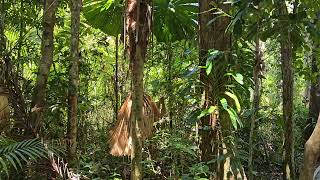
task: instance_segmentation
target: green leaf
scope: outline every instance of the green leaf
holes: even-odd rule
[[[225,110],[228,109],[228,103],[226,99],[225,98],[221,98],[223,99],[220,99],[220,102],[222,106]]]
[[[238,114],[241,110],[241,106],[239,100],[236,95],[230,92],[225,92],[225,94],[234,100],[237,110]]]
[[[15,161],[11,158],[12,157],[7,154],[4,155],[9,162],[13,165],[16,170],[18,170],[18,169],[15,162],[13,162]]]
[[[16,156],[17,155],[12,152],[11,152],[9,153],[11,157],[13,157],[18,164],[21,169],[22,167],[22,165],[20,159]]]
[[[108,10],[114,1],[112,0],[107,0],[106,4],[104,6],[103,10]]]
[[[8,177],[9,175],[9,174],[7,166],[3,158],[2,159],[0,155],[0,162],[3,168],[7,175]]]
[[[210,106],[209,108],[201,112],[201,113],[197,118],[199,119],[207,115],[211,114],[216,110],[219,108],[216,106]]]
[[[207,61],[206,66],[206,74],[209,75],[211,73],[213,65],[213,62],[211,61]]]
[[[239,73],[238,73],[234,76],[233,76],[236,81],[240,84],[243,85],[244,84],[243,81],[243,76]]]
[[[213,61],[214,60],[219,56],[223,53],[222,52],[218,50],[213,49],[215,50],[210,50],[208,54],[208,58],[206,58],[210,61]]]
[[[226,109],[230,117],[231,122],[234,128],[237,129],[237,121],[238,117],[236,113],[233,109],[228,109],[230,108]]]

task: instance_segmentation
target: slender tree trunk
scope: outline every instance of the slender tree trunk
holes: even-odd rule
[[[294,81],[293,76],[293,52],[292,45],[289,32],[288,31],[281,35],[280,39],[281,53],[281,63],[282,75],[283,85],[282,89],[283,107],[283,117],[285,124],[284,141],[283,164],[283,179],[287,180],[288,179],[294,179],[294,137],[293,130],[294,126],[293,111],[293,85]],[[284,3],[281,5],[282,13],[287,13],[287,8]]]
[[[139,122],[143,120],[143,75],[144,63],[146,59],[147,46],[148,42],[148,37],[150,32],[151,18],[151,0],[127,0],[127,20],[126,24],[128,32],[129,40],[129,53],[131,65],[133,85],[132,96],[132,108],[133,108],[131,120],[131,135],[132,139],[131,164],[131,180],[139,180],[143,178],[142,171],[142,167],[141,163],[142,157],[142,142],[141,131],[138,126]]]
[[[0,58],[1,58],[0,60],[3,60],[4,53],[6,46],[6,41],[4,32],[5,24],[5,5],[4,0],[1,0],[0,9]],[[5,76],[0,76],[3,77]]]
[[[43,113],[45,106],[46,91],[47,81],[50,70],[53,60],[54,43],[53,30],[54,32],[55,18],[56,20],[55,13],[57,8],[58,2],[57,0],[44,0],[44,4],[43,23],[42,21],[43,26],[43,30],[41,46],[41,59],[38,65],[38,72],[34,91],[31,105],[32,109],[31,110],[31,122],[29,125],[32,130],[34,134],[37,134],[40,128],[40,124],[42,123],[43,117]]]
[[[70,5],[71,9],[71,43],[70,48],[71,58],[69,74],[69,78],[68,101],[68,130],[67,134],[68,138],[68,153],[69,161],[73,161],[76,157],[77,141],[77,105],[79,82],[79,45],[80,23],[80,12],[82,4],[82,0],[72,0]]]
[[[206,74],[206,70],[202,69],[200,73],[200,81],[203,87],[202,94],[203,108],[208,108],[211,106],[219,106],[219,97],[221,97],[225,91],[225,86],[229,80],[223,75],[227,72],[227,68],[230,60],[231,42],[231,35],[225,31],[230,22],[230,18],[225,16],[219,16],[213,8],[220,9],[225,12],[229,12],[230,5],[218,0],[199,0],[199,36],[200,58],[200,66],[205,66],[207,61],[208,51],[212,49],[218,50],[224,53],[224,55],[215,60],[212,71],[209,75]],[[201,139],[200,144],[201,160],[207,162],[215,158],[216,155],[220,156],[228,154],[226,147],[229,145],[224,142],[223,137],[226,137],[230,135],[231,125],[229,115],[222,111],[220,112],[215,112],[208,116],[201,118],[201,124],[202,128],[200,133]],[[231,170],[229,157],[227,157],[225,161],[216,163],[216,167],[212,166],[210,168],[212,172],[216,168],[217,178],[220,179],[227,179],[228,175]],[[216,126],[219,120],[222,132],[219,136]],[[214,18],[217,18],[211,24],[207,24]],[[222,143],[217,142],[222,140]],[[219,7],[214,7],[213,5],[217,6]]]
[[[262,72],[262,68],[263,58],[262,60],[263,53],[260,40],[259,41],[259,37],[256,37],[255,50],[255,61],[253,75],[254,86],[254,90],[252,106],[251,126],[250,128],[249,147],[249,158],[248,162],[249,174],[249,180],[253,180],[254,179],[253,174],[254,169],[253,168],[253,149],[254,145],[253,144],[253,140],[256,117],[258,113],[260,104],[261,86],[261,80],[259,76],[260,76]]]
[[[316,125],[314,129],[312,134],[308,140],[305,145],[304,155],[304,159],[303,166],[302,170],[300,174],[300,180],[312,180],[313,178],[314,172],[316,168],[317,162],[319,161],[320,153],[320,113],[318,119],[318,120]]]
[[[114,76],[115,76],[114,80],[115,82],[114,81],[115,90],[114,88],[115,98],[115,119],[117,119],[118,110],[119,100],[119,82],[118,77],[119,61],[119,52],[118,54],[119,48],[119,37],[117,34],[115,41],[116,41],[115,44],[116,48],[115,57],[116,62],[115,65],[115,72]]]
[[[5,76],[6,68],[4,60],[4,55],[6,46],[5,42],[4,25],[4,17],[5,19],[4,3],[5,2],[1,1],[0,8],[0,129],[2,129],[5,125],[9,117],[9,110],[8,93],[5,86],[6,82],[5,84],[6,78],[5,80],[6,74]],[[0,130],[0,134],[1,132],[3,130]]]
[[[166,49],[167,53],[166,55],[167,63],[166,61],[167,67],[167,69],[166,67],[168,73],[167,80],[167,86],[168,104],[169,118],[169,126],[172,130],[173,126],[173,100],[172,102],[173,92],[172,75],[172,67],[174,63],[173,64],[172,55],[172,49],[171,42],[168,42]]]
[[[6,46],[6,41],[4,32],[5,24],[5,7],[4,0],[1,0],[0,9],[0,69],[0,88],[3,87],[4,89],[5,81],[5,64],[4,57]]]

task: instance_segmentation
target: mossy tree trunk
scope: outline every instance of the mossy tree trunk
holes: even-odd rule
[[[80,12],[82,4],[82,0],[71,0],[70,4],[71,12],[71,37],[70,54],[71,52],[70,59],[69,79],[68,98],[68,129],[67,134],[68,140],[68,144],[67,148],[68,152],[68,157],[70,162],[74,161],[76,157],[77,141],[77,109],[78,99],[79,77],[79,45],[80,23]]]
[[[285,126],[284,127],[284,137],[283,160],[283,179],[287,180],[288,179],[294,179],[295,170],[294,165],[294,137],[293,130],[294,126],[293,111],[293,85],[294,81],[293,70],[293,45],[291,41],[289,29],[285,29],[280,36],[280,48],[281,62],[282,78],[283,82],[282,87],[283,112],[283,118]],[[286,7],[285,1],[282,1],[277,4],[280,15],[288,15],[287,5]]]

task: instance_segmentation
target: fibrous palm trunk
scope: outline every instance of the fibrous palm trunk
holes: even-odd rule
[[[43,23],[42,21],[43,29],[41,47],[41,59],[38,64],[38,72],[34,91],[31,105],[32,109],[31,110],[31,121],[29,125],[33,131],[34,134],[37,134],[43,119],[42,116],[45,104],[46,91],[47,81],[51,66],[53,61],[54,44],[54,38],[53,34],[55,22],[56,16],[55,18],[55,13],[57,8],[58,2],[57,0],[44,0]]]
[[[127,0],[126,21],[126,27],[128,32],[129,40],[129,54],[131,65],[133,86],[132,93],[132,107],[133,105],[131,120],[131,135],[132,139],[131,164],[131,179],[134,180],[138,179],[142,179],[142,167],[141,163],[142,157],[142,138],[141,131],[139,128],[139,122],[143,120],[143,96],[144,92],[143,87],[143,74],[144,64],[146,57],[148,39],[150,30],[151,18],[151,0]]]
[[[80,22],[80,12],[82,4],[82,0],[72,0],[70,5],[71,9],[71,43],[70,48],[71,58],[69,74],[69,78],[68,101],[68,133],[67,131],[68,139],[68,157],[70,161],[74,160],[76,156],[77,140],[77,101],[78,97],[79,75],[79,66],[78,68],[79,60],[79,44]]]

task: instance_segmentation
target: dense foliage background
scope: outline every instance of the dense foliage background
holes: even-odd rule
[[[152,97],[153,102],[164,102],[159,109],[163,114],[158,121],[154,123],[153,135],[143,142],[142,155],[143,179],[208,179],[215,176],[212,166],[231,157],[231,169],[236,177],[238,171],[247,175],[241,177],[246,180],[250,170],[255,179],[282,179],[283,152],[287,125],[283,112],[283,86],[284,80],[282,67],[283,37],[289,37],[292,54],[293,87],[292,132],[294,171],[294,177],[298,178],[303,162],[304,145],[315,127],[320,107],[319,95],[320,90],[319,71],[320,24],[319,20],[320,2],[310,0],[268,0],[260,1],[252,0],[208,1],[210,8],[207,12],[200,12],[198,0],[153,0],[151,29],[144,67],[144,92]],[[77,111],[76,157],[70,161],[68,150],[68,99],[70,90],[71,44],[72,15],[70,9],[72,1],[58,1],[54,28],[53,61],[49,71],[45,89],[46,93],[42,120],[36,133],[32,135],[29,124],[34,108],[32,103],[42,58],[42,48],[44,21],[43,1],[9,0],[1,0],[0,5],[0,66],[0,112],[9,109],[9,117],[0,115],[0,177],[6,179],[48,179],[74,177],[82,179],[130,179],[130,156],[116,157],[109,154],[111,130],[116,124],[118,110],[132,90],[131,62],[129,58],[128,36],[125,24],[127,2],[120,0],[83,0],[80,18],[78,71],[79,83],[77,91]],[[213,156],[210,161],[203,160],[204,155],[200,145],[203,138],[202,131],[210,131],[210,126],[203,125],[202,119],[215,113],[217,107],[226,112],[231,125],[227,136],[211,139],[212,148],[222,140],[227,143],[228,153]],[[214,14],[206,26],[218,23],[220,17],[229,19],[227,28],[220,32],[222,37],[226,34],[231,37],[231,45],[228,52],[212,47],[206,55],[205,64],[201,63],[202,46],[199,40],[199,16],[208,12]],[[218,103],[204,107],[204,88],[206,84],[199,77],[202,72],[209,77],[208,84],[215,81],[218,76],[226,77],[224,95],[218,97]],[[217,59],[230,55],[231,61],[225,62],[225,71],[217,76]],[[261,81],[258,107],[254,106],[255,87],[260,85],[256,83],[255,78]],[[250,148],[254,149],[252,158],[253,172],[249,165]],[[279,3],[285,4],[286,13],[279,13]],[[257,63],[257,50],[261,53],[261,61]],[[229,6],[228,12],[221,8],[220,4]],[[213,85],[211,91],[219,91],[218,85]],[[218,121],[217,129],[222,131],[222,126]],[[319,106],[315,110],[311,103]]]

